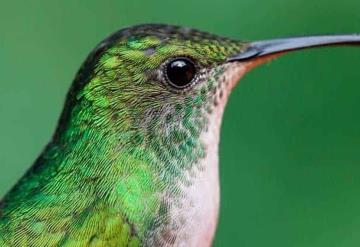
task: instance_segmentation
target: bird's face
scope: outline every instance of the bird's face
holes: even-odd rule
[[[81,94],[96,105],[110,109],[113,120],[120,116],[122,121],[128,121],[133,128],[147,128],[153,125],[165,127],[177,124],[193,114],[202,115],[212,111],[228,94],[231,77],[226,77],[235,66],[228,66],[235,63],[226,62],[229,56],[237,54],[246,47],[246,43],[234,41],[205,33],[183,28],[167,26],[140,26],[123,33],[109,44],[105,44],[105,48],[97,57],[92,69],[91,75]]]
[[[221,111],[232,87],[242,73],[241,63],[226,61],[229,57],[242,51],[247,47],[247,43],[236,41],[197,31],[178,27],[157,25],[141,26],[126,30],[109,38],[90,56],[83,69],[88,71],[87,82],[77,94],[77,98],[82,98],[91,103],[95,121],[109,124],[122,130],[126,129],[137,133],[138,138],[143,141],[161,135],[176,139],[180,142],[184,141],[188,135],[198,136],[207,126],[212,113]]]

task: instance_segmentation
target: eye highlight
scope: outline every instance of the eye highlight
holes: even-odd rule
[[[168,81],[170,85],[178,89],[182,89],[188,87],[192,82],[196,74],[196,67],[193,61],[189,60],[191,59],[180,57],[182,58],[176,58],[169,61],[166,66],[165,69],[166,76]]]

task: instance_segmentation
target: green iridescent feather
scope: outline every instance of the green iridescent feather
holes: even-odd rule
[[[206,155],[204,145],[199,138],[208,125],[208,113],[213,109],[215,92],[220,89],[218,79],[224,72],[224,64],[227,56],[239,52],[246,44],[190,29],[163,25],[142,25],[117,32],[99,45],[89,56],[80,70],[71,88],[55,135],[33,166],[5,197],[0,204],[0,246],[135,246],[146,245],[147,241],[161,224],[166,224],[169,218],[167,205],[183,194],[174,182],[187,180],[183,172],[198,164],[198,160]],[[170,59],[177,56],[188,57],[196,60],[199,73],[194,86],[181,92],[173,89],[166,83],[163,65]]]

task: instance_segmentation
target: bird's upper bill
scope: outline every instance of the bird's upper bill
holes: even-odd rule
[[[350,45],[360,45],[360,34],[351,34],[349,35],[328,35],[318,36],[296,37],[277,39],[250,42],[247,48],[241,52],[235,55],[230,56],[227,61],[229,62],[238,61],[249,62],[249,68],[252,68],[269,60],[273,58],[288,52],[293,51],[310,48],[327,46]]]

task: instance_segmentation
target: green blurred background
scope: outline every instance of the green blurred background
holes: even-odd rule
[[[214,246],[335,247],[360,246],[360,100],[360,48],[326,48],[290,54],[252,72],[244,78],[233,93],[224,116],[220,153],[221,165],[221,215]],[[35,1],[1,1],[0,20],[0,195],[4,194],[32,163],[52,135],[68,88],[79,66],[90,50],[102,39],[112,32],[129,25],[153,22],[177,24],[188,26],[235,38],[252,40],[295,35],[326,33],[360,32],[360,0],[333,1],[329,0],[294,0],[150,1]]]

